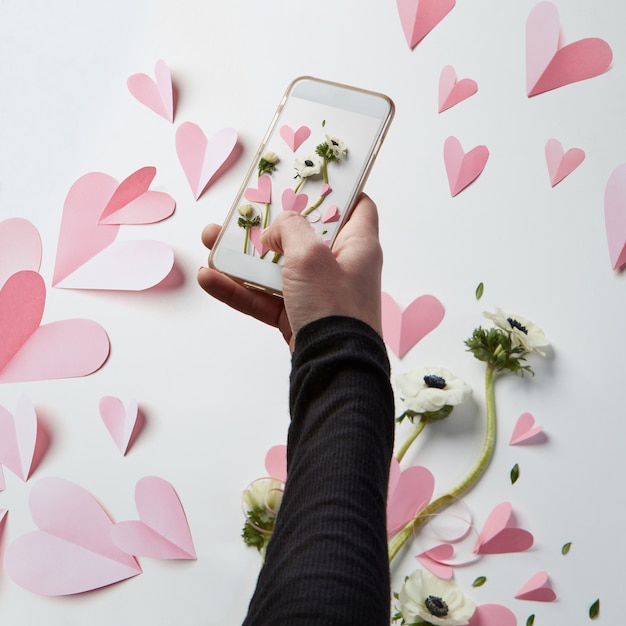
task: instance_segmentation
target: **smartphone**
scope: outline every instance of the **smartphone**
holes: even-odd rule
[[[266,134],[251,164],[209,257],[209,265],[247,286],[280,296],[282,289],[282,257],[260,245],[260,234],[280,212],[287,210],[297,211],[304,215],[320,238],[331,247],[364,185],[393,117],[394,105],[390,98],[379,93],[305,76],[295,79],[287,88]]]

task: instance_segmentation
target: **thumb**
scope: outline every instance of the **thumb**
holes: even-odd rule
[[[292,211],[285,211],[277,216],[270,226],[261,233],[261,243],[273,251],[288,257],[293,250],[301,250],[311,244],[319,242],[319,238],[315,234],[304,216]]]

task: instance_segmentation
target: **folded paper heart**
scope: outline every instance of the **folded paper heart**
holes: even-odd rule
[[[455,7],[455,0],[397,0],[397,7],[401,23],[408,45],[412,49]]]
[[[145,168],[125,180],[121,186],[113,177],[98,172],[86,174],[77,180],[69,190],[64,205],[52,284],[61,288],[121,290],[141,290],[150,288],[161,282],[171,271],[174,261],[172,248],[163,242],[144,240],[116,241],[120,225],[111,223],[99,223],[105,210],[108,217],[123,215],[122,203],[129,198],[145,197],[144,193],[137,194],[151,174]]]
[[[292,189],[288,188],[283,191],[281,198],[283,211],[293,211],[300,213],[307,207],[308,201],[308,195],[303,193],[299,194]]]
[[[295,131],[288,125],[283,125],[280,129],[279,133],[283,139],[293,152],[297,151],[298,149],[311,134],[310,128],[306,126],[301,126]]]
[[[419,554],[415,557],[422,565],[437,577],[448,580],[452,578],[454,573],[453,567],[445,562],[454,557],[454,549],[452,545],[448,544],[441,544]]]
[[[135,555],[161,559],[177,559],[196,560],[196,554],[186,517],[180,501],[174,489],[170,483],[156,476],[147,476],[138,481],[135,492],[135,501],[140,520],[117,522],[111,532],[111,536],[115,544],[126,553]]]
[[[171,123],[174,121],[174,106],[172,80],[170,71],[166,63],[162,60],[158,60],[155,65],[155,80],[146,74],[142,73],[131,75],[127,81],[127,86],[131,94],[140,102]]]
[[[457,80],[457,76],[453,66],[449,66],[444,67],[440,75],[439,88],[438,112],[440,113],[452,107],[475,94],[478,89],[478,85],[474,80],[467,78],[461,80]]]
[[[612,60],[612,51],[608,43],[601,39],[595,38],[583,39],[562,47],[560,46],[561,31],[559,15],[556,6],[550,2],[541,2],[532,9],[527,19],[526,28],[526,88],[529,97],[569,84],[591,78],[603,73],[610,67]]]
[[[617,269],[626,264],[626,162],[614,169],[609,178],[605,187],[604,206],[605,225],[610,258],[613,269]]]
[[[250,202],[267,203],[271,203],[271,198],[272,182],[270,176],[263,174],[258,179],[257,188],[251,187],[246,190],[244,194],[245,199]]]
[[[192,122],[185,122],[177,129],[175,142],[178,157],[195,199],[197,200],[217,176],[218,172],[225,167],[237,145],[238,137],[236,130],[232,128],[223,128],[208,140],[200,127]]]
[[[520,415],[516,423],[509,442],[510,445],[524,444],[536,437],[543,432],[543,426],[535,426],[535,421],[534,416],[530,413],[526,412]]]
[[[82,319],[72,319],[59,321],[40,326],[43,313],[46,294],[45,285],[40,275],[31,271],[21,271],[10,277],[0,292],[0,383],[55,379],[88,375],[100,368],[108,356],[110,347],[108,338],[103,328],[93,321]]]
[[[286,454],[287,450],[285,445],[275,445],[267,453],[265,459],[265,469],[270,477],[285,482],[287,475],[287,458]]]
[[[27,396],[21,396],[18,401],[15,415],[11,414],[6,408],[0,406],[0,464],[6,467],[24,481],[29,478],[37,441],[37,416],[33,404]]]
[[[329,223],[338,221],[340,217],[339,211],[337,206],[333,204],[329,206],[324,215],[322,219],[323,223]]]
[[[260,256],[264,256],[270,249],[261,243],[261,235],[262,231],[260,227],[257,226],[250,229],[249,236],[252,243],[255,249]]]
[[[37,229],[31,222],[22,218],[11,218],[0,222],[0,289],[10,276],[22,270],[31,270],[36,272],[39,270],[42,256],[42,247],[41,238]]]
[[[434,489],[434,476],[427,468],[420,466],[411,466],[398,474],[394,485],[390,485],[387,507],[387,530],[388,536],[392,536],[400,530],[409,522],[418,515],[421,510],[427,506],[432,497]]]
[[[112,396],[106,396],[100,399],[99,408],[100,414],[103,421],[112,438],[122,454],[125,455],[128,450],[138,419],[138,406],[136,401],[132,400],[126,408],[123,403],[119,398]]]
[[[523,600],[529,600],[543,602],[553,602],[556,598],[556,594],[552,588],[550,582],[547,572],[541,571],[531,577],[518,591],[515,595],[515,598]]]
[[[444,309],[442,304],[435,296],[425,295],[416,298],[403,312],[390,295],[382,292],[382,323],[384,340],[397,357],[401,358],[422,339],[439,325],[444,315]]]
[[[468,626],[517,626],[517,620],[515,614],[509,609],[503,605],[491,604],[478,605],[475,611],[468,623]]]
[[[8,546],[4,559],[5,571],[14,582],[31,592],[48,596],[71,595],[103,587],[140,574],[142,570],[135,559],[118,548],[111,538],[113,522],[95,498],[80,486],[60,478],[44,478],[36,483],[30,494],[30,507],[33,520],[39,529],[19,537]]]
[[[532,534],[527,531],[512,525],[512,508],[510,502],[504,502],[495,507],[482,528],[474,547],[474,554],[492,554],[522,552],[530,548],[534,541]]]
[[[578,148],[572,148],[564,153],[562,145],[558,140],[551,138],[546,143],[545,150],[545,154],[551,185],[554,187],[578,167],[585,160],[585,152]]]
[[[456,137],[451,136],[446,139],[444,146],[444,159],[451,195],[454,197],[474,181],[475,181],[482,172],[487,162],[489,156],[489,152],[486,146],[482,145],[476,147],[466,153],[464,152],[460,142]]]

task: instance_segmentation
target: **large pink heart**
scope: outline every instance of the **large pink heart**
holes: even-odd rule
[[[283,192],[281,196],[282,207],[284,211],[293,211],[300,213],[307,207],[308,201],[308,195],[303,193],[296,193],[292,188],[286,188]]]
[[[610,67],[613,55],[610,46],[604,40],[596,38],[583,39],[560,48],[560,22],[557,7],[550,2],[541,2],[532,9],[527,19],[526,28],[526,39],[527,93],[529,97],[575,82],[591,78],[603,73]]]
[[[143,73],[135,74],[129,77],[127,81],[127,86],[131,94],[140,102],[164,118],[171,123],[174,119],[174,107],[172,81],[170,72],[166,63],[162,60],[157,60],[155,67],[155,81],[150,77]]]
[[[449,183],[450,192],[453,197],[459,193],[475,180],[482,172],[485,166],[489,156],[489,152],[486,146],[482,145],[476,147],[466,153],[464,152],[460,142],[456,137],[451,136],[446,139],[444,146],[444,160]]]
[[[429,295],[419,296],[403,312],[390,295],[382,292],[382,316],[383,336],[386,343],[398,358],[402,358],[408,351],[424,337],[438,326],[444,315],[444,307],[436,297]]]
[[[170,483],[156,476],[149,476],[139,480],[136,486],[135,499],[140,521],[118,522],[112,530],[112,539],[119,548],[129,554],[162,559],[179,559],[196,560],[196,554],[186,517],[180,501],[174,489]]]
[[[473,79],[467,78],[457,80],[456,72],[453,67],[449,65],[443,68],[440,76],[439,87],[438,112],[440,113],[452,107],[475,94],[478,89],[478,85]]]
[[[531,533],[523,529],[512,526],[512,508],[510,502],[503,502],[494,508],[485,523],[477,539],[474,549],[474,554],[488,554],[509,553],[525,551],[533,545],[534,539]]]
[[[558,140],[551,138],[546,142],[545,149],[545,156],[552,188],[560,182],[580,165],[585,158],[585,153],[582,149],[576,148],[572,148],[565,152],[563,150],[562,145]]]
[[[10,578],[25,589],[38,594],[52,596],[76,594],[106,586],[137,575],[142,571],[135,559],[115,546],[111,537],[113,522],[94,497],[80,486],[59,478],[44,478],[36,483],[30,494],[30,506],[32,517],[39,530],[20,536],[7,547],[4,561],[5,569]]]
[[[402,26],[408,45],[412,49],[455,7],[455,0],[397,0],[397,6]]]
[[[8,278],[15,273],[22,270],[38,271],[40,267],[42,252],[41,238],[37,229],[31,222],[21,218],[11,218],[0,222],[0,288],[4,285]]]
[[[245,191],[244,196],[249,202],[265,203],[269,203],[271,199],[272,182],[270,176],[264,174],[258,178],[257,184],[257,188],[251,187]]]
[[[613,269],[617,269],[626,264],[626,163],[618,166],[611,174],[605,187],[604,206],[605,225],[610,258]]]
[[[294,131],[289,125],[283,125],[280,129],[279,133],[283,139],[294,153],[310,135],[311,131],[309,127],[305,126],[301,126]]]
[[[32,403],[27,396],[22,396],[18,402],[15,415],[11,414],[8,410],[0,405],[0,464],[8,468],[25,482],[29,477],[37,440],[37,430],[38,426],[36,413]]]

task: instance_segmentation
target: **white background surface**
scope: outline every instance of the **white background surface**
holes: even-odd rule
[[[447,366],[475,387],[475,402],[428,431],[409,461],[427,465],[435,474],[438,493],[453,485],[466,470],[479,450],[484,412],[481,365],[464,352],[463,341],[482,320],[481,312],[499,305],[537,321],[554,344],[550,359],[535,364],[535,379],[500,379],[496,389],[500,428],[496,455],[484,480],[465,500],[479,526],[497,503],[511,500],[520,524],[535,534],[535,547],[525,554],[487,557],[456,575],[478,603],[497,602],[511,607],[521,624],[534,612],[537,625],[586,623],[588,606],[599,596],[603,605],[599,623],[618,624],[621,612],[624,517],[620,463],[625,432],[622,358],[626,296],[623,274],[611,271],[603,221],[603,189],[612,170],[625,160],[626,42],[622,34],[626,8],[616,0],[558,0],[564,43],[591,36],[604,38],[614,50],[613,68],[599,77],[529,99],[525,95],[525,20],[535,1],[464,0],[412,51],[407,47],[394,3],[378,1],[150,2],[146,1],[95,3],[0,0],[0,217],[25,216],[39,228],[45,249],[41,272],[49,289],[43,323],[74,316],[94,319],[106,329],[111,341],[111,358],[101,370],[87,378],[7,385],[0,388],[0,403],[12,411],[21,393],[30,396],[50,440],[47,454],[26,485],[7,472],[0,507],[10,509],[0,541],[0,553],[16,537],[34,528],[28,509],[28,493],[39,478],[56,475],[76,482],[96,496],[116,520],[136,518],[133,494],[137,479],[154,473],[172,482],[184,504],[198,552],[198,562],[170,562],[142,559],[143,575],[102,590],[68,598],[41,598],[19,588],[0,569],[0,619],[3,625],[236,624],[242,621],[261,560],[241,543],[240,491],[262,474],[265,450],[286,439],[289,353],[277,334],[211,300],[196,286],[195,273],[207,257],[198,237],[205,222],[222,221],[284,89],[295,76],[309,74],[385,92],[396,101],[397,115],[366,189],[379,205],[386,261],[382,286],[404,307],[420,294],[436,294],[447,310],[442,324],[401,360],[391,357],[395,374],[429,363]],[[158,167],[154,186],[177,199],[176,215],[157,225],[122,228],[121,237],[159,239],[173,246],[182,282],[176,289],[131,293],[57,290],[50,287],[63,201],[72,183],[86,172],[103,171],[120,180],[145,164]],[[237,128],[244,154],[236,164],[195,203],[173,149],[175,128],[186,120],[199,124],[208,136],[229,125]],[[126,90],[126,78],[137,71],[151,74],[157,58],[168,62],[180,95],[174,126],[136,102]],[[139,401],[147,424],[128,456],[122,458],[99,419],[98,401],[105,394]],[[455,134],[466,149],[485,143],[492,154],[480,179],[451,199],[442,158],[444,139]],[[543,151],[549,137],[586,150],[587,160],[555,189],[550,187]],[[436,112],[439,72],[448,64],[480,84],[477,95],[438,116]],[[506,445],[515,420],[522,411],[531,411],[548,432],[546,444],[514,448]],[[513,600],[515,591],[539,569],[549,573],[559,600],[549,605]],[[411,553],[393,568],[395,589],[414,566]],[[508,472],[517,461],[522,472],[513,487]],[[471,590],[472,579],[487,575],[486,586]],[[473,292],[484,281],[485,296],[477,303]],[[560,547],[572,540],[572,553],[563,558]]]

